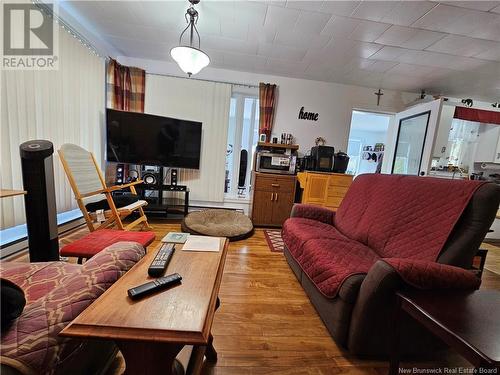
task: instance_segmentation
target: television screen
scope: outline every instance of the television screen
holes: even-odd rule
[[[184,168],[199,169],[201,142],[202,123],[141,113],[123,111],[107,109],[106,127],[107,135],[107,148],[106,157],[107,161],[114,162]]]

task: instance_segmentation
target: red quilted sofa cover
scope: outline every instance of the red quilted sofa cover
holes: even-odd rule
[[[290,253],[324,296],[331,298],[335,297],[342,283],[350,276],[357,274],[366,274],[374,263],[380,259],[385,260],[409,283],[417,287],[478,287],[480,282],[473,274],[458,268],[435,263],[444,244],[473,194],[482,183],[477,181],[459,181],[396,175],[367,174],[358,176],[350,187],[337,212],[328,214],[326,209],[305,205],[296,205],[294,215],[284,223],[282,234],[284,242]]]
[[[58,333],[139,260],[145,255],[145,248],[136,242],[119,242],[105,249],[82,265],[76,265],[63,262],[28,263],[2,262],[0,269],[0,277],[12,281],[24,290],[26,301],[26,305],[21,315],[1,335],[0,362],[17,369],[24,373],[37,373],[50,374],[55,372],[57,364],[70,356],[81,345],[78,340],[60,337]]]

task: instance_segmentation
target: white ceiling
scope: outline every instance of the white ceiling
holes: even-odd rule
[[[447,1],[442,3],[427,1],[216,1],[202,0],[196,7],[200,14],[198,26],[201,37],[201,48],[209,54],[213,67],[359,85],[368,87],[414,91],[424,89],[429,92],[461,97],[472,97],[493,101],[500,100],[500,1]],[[178,43],[178,37],[185,24],[184,15],[189,3],[185,1],[61,1],[61,6],[124,56],[171,61],[169,50]]]

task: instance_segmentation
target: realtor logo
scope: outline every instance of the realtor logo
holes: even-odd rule
[[[53,4],[43,3],[44,10],[42,11],[36,4],[28,3],[3,3],[3,49],[2,66],[4,69],[39,70],[37,69],[49,70],[56,69],[57,56],[54,55],[55,51],[57,29],[51,15],[53,11]]]

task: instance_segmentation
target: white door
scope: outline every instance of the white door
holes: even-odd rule
[[[406,110],[396,114],[395,120],[389,130],[385,158],[386,168],[384,168],[387,173],[414,175],[427,175],[431,165],[433,148],[442,107],[442,99],[438,99],[431,102],[416,105]]]

